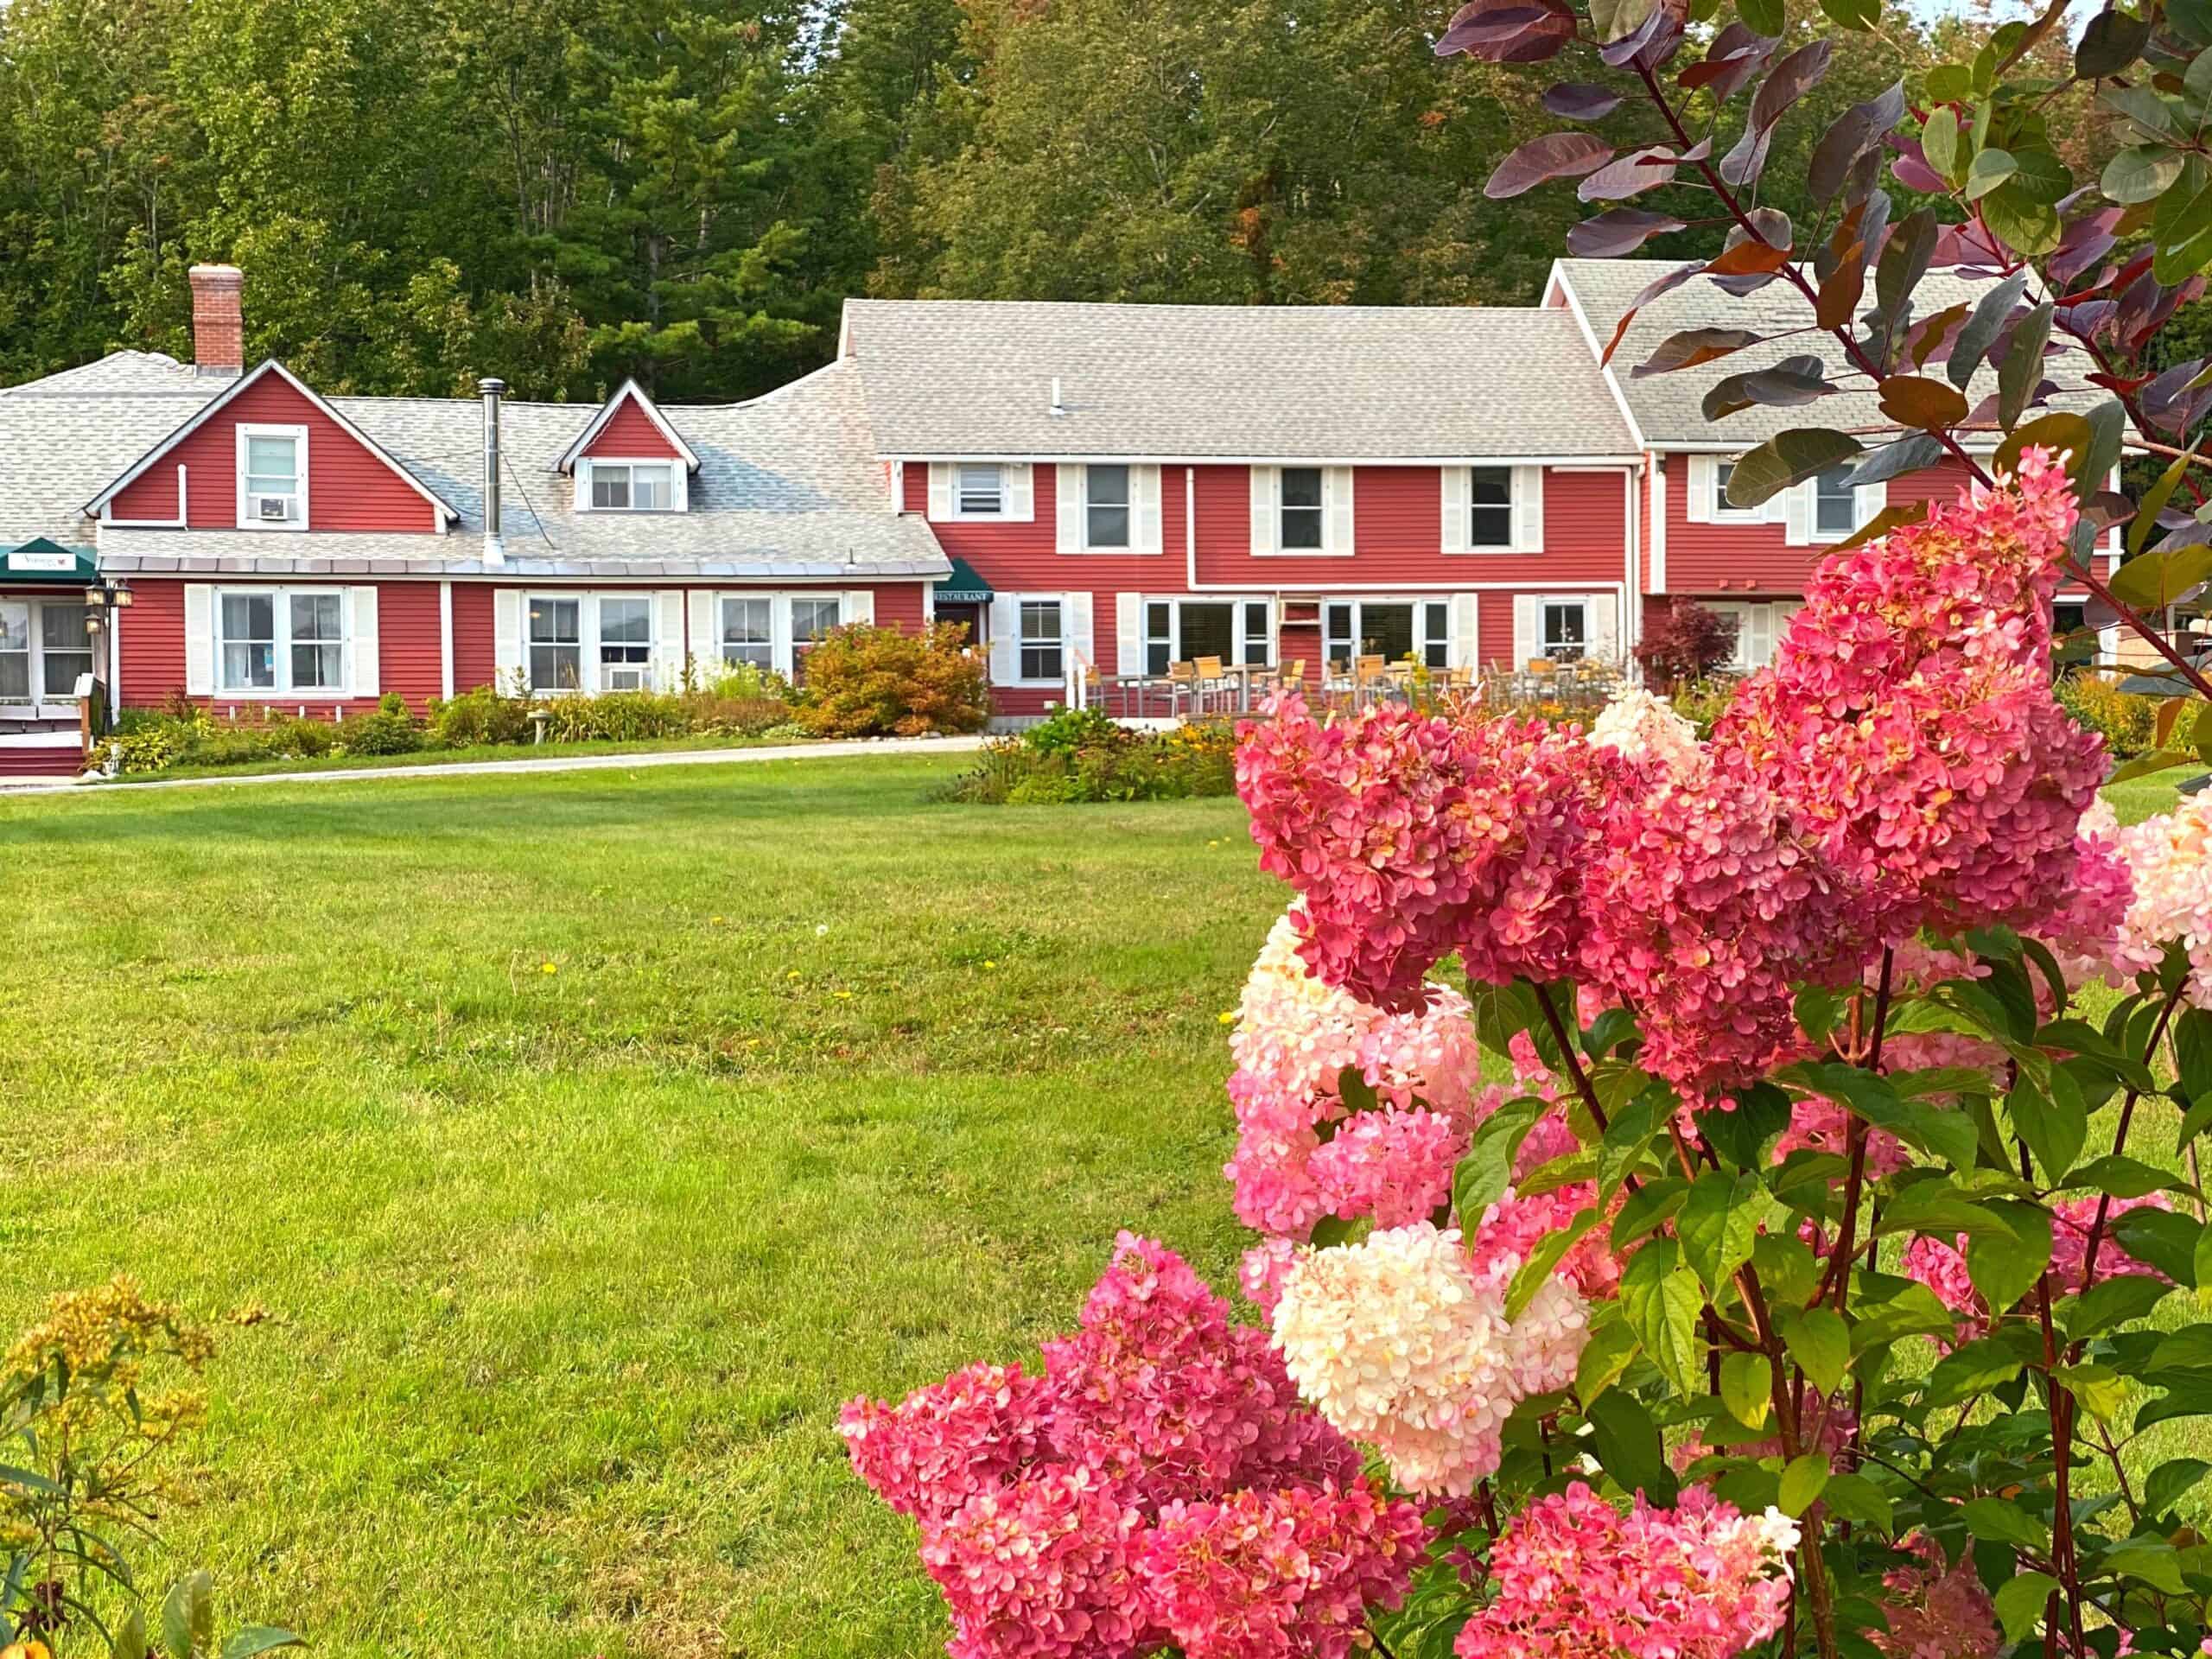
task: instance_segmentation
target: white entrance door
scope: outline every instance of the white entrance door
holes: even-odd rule
[[[31,613],[28,601],[0,600],[0,706],[30,704],[32,697]]]
[[[73,705],[79,677],[94,671],[93,635],[89,626],[87,608],[81,601],[54,599],[29,601],[0,600],[0,709],[19,717],[67,713]]]

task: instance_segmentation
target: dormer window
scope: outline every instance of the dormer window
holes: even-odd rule
[[[237,429],[238,481],[238,524],[243,529],[305,529],[308,522],[308,438],[306,427],[240,424]]]
[[[584,465],[588,475],[590,508],[594,511],[667,512],[677,509],[676,464],[671,462],[608,461],[592,460]]]

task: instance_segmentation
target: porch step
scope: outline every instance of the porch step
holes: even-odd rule
[[[0,779],[23,777],[68,777],[78,772],[83,762],[82,748],[73,741],[65,746],[0,746]]]

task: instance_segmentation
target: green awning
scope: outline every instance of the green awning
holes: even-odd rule
[[[41,537],[0,553],[0,583],[90,585],[97,580],[96,559],[92,550],[67,548]]]
[[[934,601],[938,603],[988,602],[994,596],[993,590],[968,562],[955,556],[950,562],[950,574],[934,583]]]

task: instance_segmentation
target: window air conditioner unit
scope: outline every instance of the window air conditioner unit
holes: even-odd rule
[[[281,522],[289,519],[290,514],[291,497],[276,494],[265,494],[254,497],[256,518],[264,522]]]

